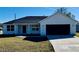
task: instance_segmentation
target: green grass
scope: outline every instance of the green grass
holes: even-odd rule
[[[26,40],[21,39],[23,38],[13,37],[2,37],[4,38],[0,38],[0,52],[40,52],[40,51],[44,52],[48,52],[49,50],[49,52],[53,51],[53,49],[49,41],[44,41],[38,42],[34,42]]]
[[[78,33],[77,31],[76,36],[79,37],[79,32]]]

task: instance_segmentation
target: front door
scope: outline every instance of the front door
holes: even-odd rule
[[[22,32],[25,33],[26,33],[26,25],[23,25],[22,28]]]

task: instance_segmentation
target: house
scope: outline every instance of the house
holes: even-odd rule
[[[75,19],[74,15],[73,15],[70,13],[66,13],[65,9],[63,8],[59,8],[61,9],[57,9],[57,10],[53,15],[49,16],[28,16],[24,17],[14,20],[7,22],[6,21],[3,25],[3,34],[7,34],[7,35],[11,34],[20,35],[35,34],[38,34],[43,36],[50,35],[67,35],[72,34],[72,35],[76,33],[76,27],[77,21]]]
[[[79,32],[79,21],[76,25],[76,32]]]
[[[2,24],[0,22],[0,35],[4,34],[3,33],[2,28]]]
[[[2,29],[2,24],[0,22],[0,32]]]

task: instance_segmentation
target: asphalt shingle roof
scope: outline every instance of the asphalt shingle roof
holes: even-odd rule
[[[3,23],[5,24],[9,24],[20,23],[37,23],[47,17],[49,16],[27,16],[25,17],[24,17],[14,20],[7,22]]]

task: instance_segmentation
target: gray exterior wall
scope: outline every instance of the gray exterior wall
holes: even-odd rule
[[[33,24],[26,24],[22,23],[24,24],[4,24],[3,27],[3,34],[13,34],[17,35],[24,34],[40,34],[40,31],[33,31],[31,25],[35,25]],[[7,25],[14,25],[14,31],[7,31]],[[26,25],[26,33],[23,33],[22,30],[22,26],[25,25]]]
[[[58,14],[51,16],[50,16],[47,18],[41,21],[40,22],[40,34],[45,36],[46,34],[46,25],[52,24],[50,25],[62,24],[62,25],[65,24],[70,24],[70,34],[75,34],[76,32],[76,21],[73,20],[59,13]]]

